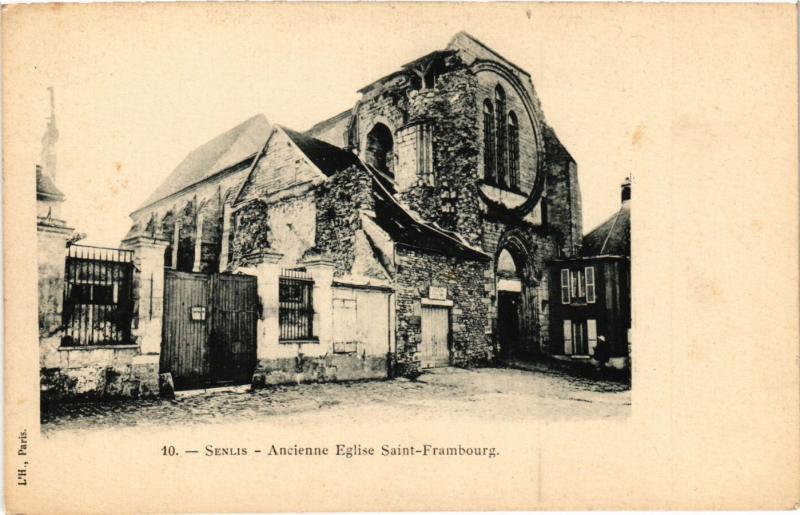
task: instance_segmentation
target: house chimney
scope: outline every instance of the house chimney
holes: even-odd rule
[[[631,181],[629,176],[621,183],[621,199],[622,203],[629,201],[631,197]]]

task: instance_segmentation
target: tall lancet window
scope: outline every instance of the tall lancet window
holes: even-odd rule
[[[508,167],[509,175],[509,179],[508,184],[510,188],[515,190],[519,188],[519,134],[518,121],[515,114],[512,110],[508,116],[508,143],[509,163]]]
[[[506,111],[506,96],[504,90],[498,85],[495,90],[496,144],[496,170],[497,182],[502,186],[507,186],[508,160],[507,132]]]
[[[488,182],[495,182],[496,178],[495,143],[494,112],[492,104],[488,99],[484,103],[483,113],[484,135],[484,179]]]

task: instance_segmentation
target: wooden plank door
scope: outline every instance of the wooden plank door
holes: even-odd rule
[[[164,313],[162,335],[163,339],[160,360],[160,372],[171,372],[176,389],[195,388],[208,385],[209,379],[208,345],[209,325],[208,314],[210,306],[210,277],[206,274],[199,274],[165,270],[164,301]]]
[[[423,306],[421,324],[422,334],[420,354],[421,367],[426,368],[441,367],[448,366],[450,361],[449,344],[449,311],[447,308],[435,306]]]
[[[211,379],[214,384],[241,384],[250,383],[256,364],[256,339],[258,312],[257,286],[256,277],[246,275],[214,274],[211,280],[212,299],[211,318],[211,332],[209,337]]]
[[[498,292],[498,317],[497,326],[501,355],[505,357],[512,357],[519,350],[520,342],[520,323],[519,314],[520,294],[515,292]]]

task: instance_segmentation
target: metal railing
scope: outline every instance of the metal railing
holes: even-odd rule
[[[279,323],[280,331],[279,338],[283,341],[313,339],[313,299],[312,295],[314,282],[310,275],[303,269],[283,269],[279,279]]]
[[[133,301],[133,251],[120,249],[79,245],[69,245],[67,249],[63,301],[63,327],[62,346],[112,345],[132,343],[130,338]]]

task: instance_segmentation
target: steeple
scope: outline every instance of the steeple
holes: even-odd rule
[[[54,92],[53,87],[48,87],[50,98],[50,115],[45,133],[42,138],[42,147],[40,161],[43,173],[48,176],[54,181],[56,177],[56,158],[55,145],[58,140],[59,136],[58,130],[56,126],[54,96]]]
[[[54,101],[53,88],[49,87],[51,112],[46,130],[42,138],[41,162],[36,167],[37,216],[40,226],[61,227],[65,226],[65,222],[60,217],[60,209],[65,197],[55,184],[55,174],[56,160],[55,145],[59,135],[55,123]]]

